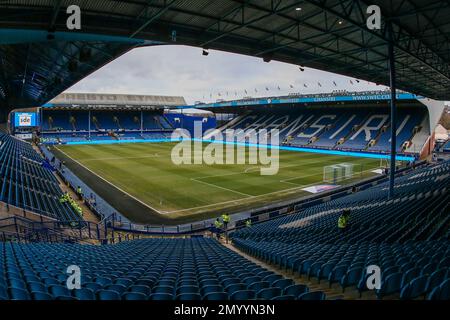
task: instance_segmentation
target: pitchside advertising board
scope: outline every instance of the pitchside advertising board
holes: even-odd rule
[[[37,113],[36,113],[17,112],[14,116],[14,125],[19,128],[22,127],[34,127],[38,125],[37,117]]]

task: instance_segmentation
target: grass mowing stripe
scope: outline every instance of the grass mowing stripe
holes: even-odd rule
[[[294,197],[298,198],[308,193],[300,189],[306,186],[322,183],[323,166],[346,162],[364,165],[364,168],[377,168],[379,163],[376,159],[353,158],[345,156],[301,153],[281,150],[279,157],[280,167],[278,174],[271,176],[261,176],[259,172],[260,166],[247,164],[241,165],[224,164],[220,165],[174,165],[171,160],[171,150],[175,143],[144,143],[142,144],[125,144],[86,146],[60,146],[62,151],[101,178],[141,202],[168,218],[178,222],[214,216],[219,212],[226,210],[230,213],[268,204],[275,201],[287,200]],[[152,220],[147,216],[143,216],[141,220]]]

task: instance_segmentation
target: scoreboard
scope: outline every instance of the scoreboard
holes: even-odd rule
[[[14,115],[14,126],[17,128],[30,127],[34,127],[38,125],[37,117],[37,113],[25,112],[16,112]]]

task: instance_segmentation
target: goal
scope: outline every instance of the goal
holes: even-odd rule
[[[355,174],[355,164],[349,163],[340,163],[342,164],[337,164],[333,165],[325,166],[323,170],[323,181],[329,183],[335,184],[341,181],[353,178]]]

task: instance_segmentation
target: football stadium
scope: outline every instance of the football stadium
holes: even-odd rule
[[[201,1],[35,1],[17,0],[0,2],[0,300],[112,300],[171,301],[170,315],[216,316],[213,309],[190,309],[181,302],[196,301],[197,306],[211,306],[210,300],[220,301],[230,315],[277,315],[275,307],[299,306],[309,300],[450,300],[450,146],[447,102],[450,98],[450,4],[446,1],[356,1],[352,0],[302,1]],[[203,99],[188,85],[160,91],[150,88],[141,95],[127,90],[126,83],[108,87],[107,78],[95,78],[98,72],[138,50],[168,50],[176,46],[181,53],[195,47],[201,61],[221,52],[225,55],[237,54],[270,65],[281,62],[296,70],[298,79],[283,86],[273,82],[289,77],[279,72],[246,87],[215,88],[213,79],[203,82],[191,75],[189,81],[203,87]],[[317,82],[301,75],[324,71]],[[125,80],[144,75],[121,71]],[[217,69],[208,76],[219,79],[225,76]]]

